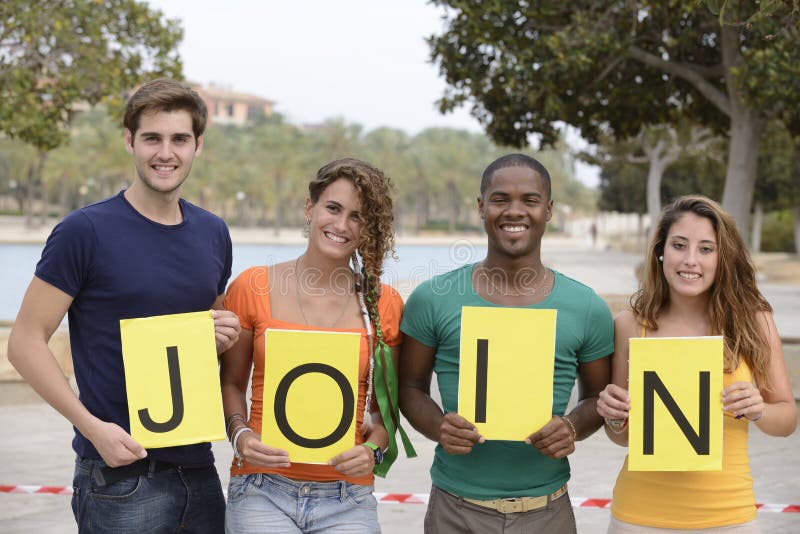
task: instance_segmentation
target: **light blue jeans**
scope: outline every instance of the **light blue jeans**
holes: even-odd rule
[[[344,481],[324,482],[296,481],[278,475],[257,473],[257,474],[233,476],[229,483],[228,502],[225,519],[225,529],[228,534],[270,533],[313,534],[319,533],[342,534],[360,534],[381,533],[377,518],[377,502],[373,494],[373,486],[356,485]]]

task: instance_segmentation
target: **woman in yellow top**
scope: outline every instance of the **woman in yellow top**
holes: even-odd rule
[[[721,471],[672,472],[660,471],[628,471],[627,457],[614,487],[609,534],[697,531],[757,533],[755,501],[747,451],[747,435],[750,422],[769,435],[789,436],[796,427],[796,407],[789,382],[782,348],[770,305],[757,289],[754,266],[732,219],[717,203],[703,196],[685,196],[678,199],[664,209],[648,249],[640,288],[632,299],[632,309],[620,313],[615,320],[615,349],[612,366],[612,381],[599,396],[598,411],[605,419],[605,431],[616,444],[628,445],[627,418],[631,403],[627,390],[629,338],[637,337],[687,337],[720,335],[724,336],[723,443],[723,466]]]
[[[380,283],[384,258],[393,252],[394,240],[391,182],[381,171],[360,160],[345,158],[323,166],[309,185],[309,197],[305,206],[308,240],[306,251],[296,259],[275,265],[251,267],[238,276],[228,290],[224,306],[238,315],[243,328],[237,343],[223,355],[221,366],[222,395],[227,431],[236,456],[232,466],[226,514],[227,533],[378,533],[377,503],[373,495],[373,472],[383,476],[396,455],[394,424],[398,419],[394,355],[403,340],[399,328],[403,302],[396,290]],[[277,417],[272,409],[262,406],[265,371],[265,331],[272,329],[361,333],[354,445],[328,460],[327,464],[294,463],[287,451],[260,442],[263,418]],[[251,406],[248,417],[246,393],[252,370]]]

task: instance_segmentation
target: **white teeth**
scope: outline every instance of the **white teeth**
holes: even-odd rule
[[[343,237],[327,232],[324,234],[330,239],[336,242],[341,243],[345,243],[347,240]]]
[[[525,226],[520,226],[522,225],[516,226],[505,225],[501,227],[504,231],[514,233],[516,233],[525,231]]]
[[[701,278],[700,277],[700,275],[696,273],[689,273],[679,272],[678,275],[682,278],[689,280],[693,280]]]
[[[154,168],[158,171],[163,172],[167,172],[175,169],[175,167],[173,166],[154,166]]]

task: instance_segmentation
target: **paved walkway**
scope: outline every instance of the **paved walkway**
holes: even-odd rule
[[[24,383],[0,383],[0,485],[22,485],[67,486],[71,484],[73,456],[70,446],[73,429],[64,419],[40,400]],[[789,438],[771,438],[754,429],[750,439],[750,451],[757,501],[767,503],[800,504],[800,431]],[[633,268],[639,258],[631,254],[581,250],[573,240],[547,240],[544,247],[544,259],[550,266],[588,284],[603,294],[629,295],[634,289]],[[0,532],[49,534],[76,532],[68,497],[56,495],[28,495],[0,494]],[[600,432],[580,444],[571,459],[573,475],[570,484],[571,497],[610,498],[615,478],[624,458],[624,449],[613,444]],[[428,469],[432,460],[433,444],[412,430],[411,437],[420,456],[412,460],[399,459],[388,479],[377,481],[376,491],[395,493],[426,493],[430,487]],[[783,336],[800,337],[800,286],[766,284],[762,288],[774,306],[779,329]],[[421,533],[425,507],[417,504],[380,504],[379,515],[384,534]],[[800,514],[761,512],[759,522],[764,533],[800,532]],[[592,508],[575,509],[580,534],[599,534],[605,532],[609,516],[608,510]],[[214,443],[218,469],[225,484],[232,454],[226,442]]]

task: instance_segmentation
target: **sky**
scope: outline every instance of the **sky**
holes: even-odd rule
[[[185,37],[179,49],[186,79],[206,85],[212,83],[238,91],[254,94],[277,102],[275,109],[294,124],[318,123],[337,116],[350,123],[357,123],[369,130],[382,126],[399,128],[413,135],[428,127],[441,126],[481,132],[481,126],[465,107],[443,116],[435,105],[447,86],[429,59],[429,50],[425,38],[443,31],[442,8],[431,5],[424,0],[251,0],[148,0],[169,19],[181,19]],[[591,186],[597,181],[591,170],[581,166],[577,171],[580,179]]]

